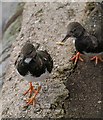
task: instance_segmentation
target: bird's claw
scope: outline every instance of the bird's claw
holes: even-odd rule
[[[36,100],[34,96],[30,98],[26,101],[27,105],[26,106],[32,105],[35,106]]]
[[[103,62],[103,60],[101,56],[95,56],[93,57],[89,60],[93,60],[91,61],[95,60],[95,63],[97,66],[98,62],[99,61]]]
[[[36,101],[36,97],[41,89],[41,87],[40,85],[36,91],[35,89],[35,94],[30,98],[27,100],[26,101],[27,104],[26,107],[30,105],[36,106],[35,105]]]
[[[78,52],[75,56],[70,59],[75,62],[74,63],[75,65],[78,61],[79,60],[83,62],[84,60],[79,56],[82,55]]]
[[[32,95],[32,93],[36,93],[36,89],[35,91],[34,87],[30,81],[30,88],[24,93],[22,94],[25,95],[29,93],[30,93],[30,98]]]

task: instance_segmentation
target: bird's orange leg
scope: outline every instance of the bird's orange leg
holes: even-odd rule
[[[73,61],[74,61],[75,65],[78,61],[79,60],[83,62],[84,60],[79,56],[81,56],[80,52],[76,52],[78,53],[70,59]]]
[[[33,95],[35,96],[33,96],[27,100],[27,106],[32,104],[34,106],[36,101],[36,97],[41,89],[41,85],[40,87],[39,85],[38,90],[36,90],[35,94]]]
[[[28,83],[30,84],[30,88],[22,95],[27,95],[25,94],[30,93],[30,97],[32,94],[32,93],[36,93],[36,89],[35,91],[33,84],[32,86],[32,82]]]
[[[95,56],[90,59],[91,60],[95,60],[95,63],[97,66],[98,62],[99,61],[103,62],[103,60],[101,56]]]

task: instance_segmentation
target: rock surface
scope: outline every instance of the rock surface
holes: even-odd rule
[[[102,88],[101,88],[103,76],[103,63],[99,63],[96,67],[93,61],[91,63],[88,57],[84,56],[85,62],[82,63],[80,62],[75,66],[69,61],[75,51],[74,46],[72,42],[72,38],[66,41],[65,46],[59,46],[55,43],[61,41],[64,37],[66,33],[66,27],[69,22],[73,21],[77,21],[82,22],[82,18],[84,15],[84,11],[85,3],[30,3],[26,3],[23,13],[23,17],[22,26],[21,30],[17,38],[15,43],[13,43],[9,66],[6,72],[6,75],[4,80],[4,84],[2,92],[2,118],[18,118],[22,117],[27,118],[42,118],[46,117],[53,118],[59,118],[63,117],[70,118],[99,118],[99,119],[103,117],[102,110]],[[52,73],[49,79],[42,81],[42,89],[40,93],[37,97],[36,107],[30,106],[24,109],[23,107],[25,104],[25,99],[29,96],[23,96],[22,93],[28,89],[28,82],[24,80],[21,76],[17,74],[14,64],[15,60],[17,57],[23,44],[29,40],[34,44],[39,43],[41,44],[40,49],[45,49],[50,53],[53,58],[54,62],[54,68]],[[36,83],[33,84],[36,85]]]
[[[3,3],[2,6],[2,12],[3,10],[2,19],[2,24],[0,24],[0,28],[6,28],[5,29],[5,31],[3,31],[4,29],[2,29],[2,33],[2,37],[0,36],[2,40],[2,42],[0,42],[0,94],[1,92],[2,86],[4,81],[4,77],[7,69],[8,67],[9,62],[10,54],[12,50],[12,42],[14,42],[16,38],[17,37],[19,32],[21,28],[21,23],[22,15],[22,11],[18,16],[18,11],[19,7],[21,11],[21,8],[23,11],[23,7],[24,3],[15,3],[5,2],[7,3]],[[2,112],[1,108],[2,110],[1,106],[0,107],[0,120],[1,118],[1,110]],[[1,93],[0,95],[0,105],[1,105],[2,105],[1,103]]]
[[[89,61],[92,56],[88,57],[89,56],[83,56],[85,61],[83,63],[81,62],[78,63],[77,66],[71,74],[67,74],[68,78],[66,85],[68,89],[70,92],[70,97],[68,106],[67,104],[66,104],[68,111],[67,110],[67,115],[68,117],[77,118],[94,118],[103,119],[102,99],[102,95],[103,91],[101,85],[102,87],[103,79],[103,64],[102,62],[97,64],[96,66],[93,61]],[[103,38],[101,33],[103,30],[102,31],[103,21],[103,16],[100,14],[103,14],[103,13],[100,7],[101,6],[97,7],[96,6],[97,3],[88,3],[86,6],[84,16],[82,20],[83,23],[82,23],[85,28],[90,33],[98,36],[98,40],[101,40],[99,39]],[[67,101],[68,103],[68,100]]]
[[[74,21],[80,21],[85,3],[33,3],[26,3],[23,13],[23,17],[22,26],[20,33],[17,38],[15,43],[13,43],[13,47],[12,45],[13,50],[11,53],[9,68],[7,69],[4,83],[2,93],[2,101],[3,105],[2,110],[2,117],[5,118],[18,118],[22,117],[31,118],[41,118],[45,117],[56,118],[64,117],[65,115],[66,107],[64,107],[64,102],[69,96],[69,92],[64,83],[65,82],[67,78],[65,75],[65,70],[66,72],[69,68],[69,72],[72,68],[72,64],[69,60],[73,54],[74,52],[74,46],[72,43],[72,39],[67,41],[65,45],[64,46],[60,46],[56,45],[56,42],[58,42],[62,40],[66,33],[66,27],[69,22]],[[40,43],[41,45],[40,49],[46,49],[51,55],[54,61],[54,69],[49,79],[43,81],[42,86],[42,91],[40,92],[40,96],[37,97],[37,102],[35,107],[31,106],[26,109],[22,108],[25,103],[24,99],[26,98],[21,94],[28,88],[28,82],[24,80],[21,76],[17,75],[14,64],[15,60],[17,57],[23,44],[28,40],[32,42],[35,46],[36,43]]]

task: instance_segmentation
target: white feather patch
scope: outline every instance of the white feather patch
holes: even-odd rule
[[[48,78],[49,78],[49,73],[46,69],[46,72],[41,75],[40,77],[36,77],[31,75],[30,72],[25,76],[25,79],[30,82],[33,82],[42,81]]]
[[[33,58],[26,58],[24,62],[28,64],[29,64],[32,59]]]

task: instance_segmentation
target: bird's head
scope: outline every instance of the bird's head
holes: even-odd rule
[[[74,37],[78,38],[79,37],[83,34],[85,30],[81,24],[77,22],[71,22],[67,27],[67,33],[66,37],[61,41],[63,42],[67,40],[65,39],[68,39],[70,37]]]
[[[24,62],[28,64],[29,64],[32,59],[35,58],[36,54],[36,50],[34,46],[32,46],[34,45],[30,43],[26,43],[23,47],[21,51],[22,55],[23,53]]]

